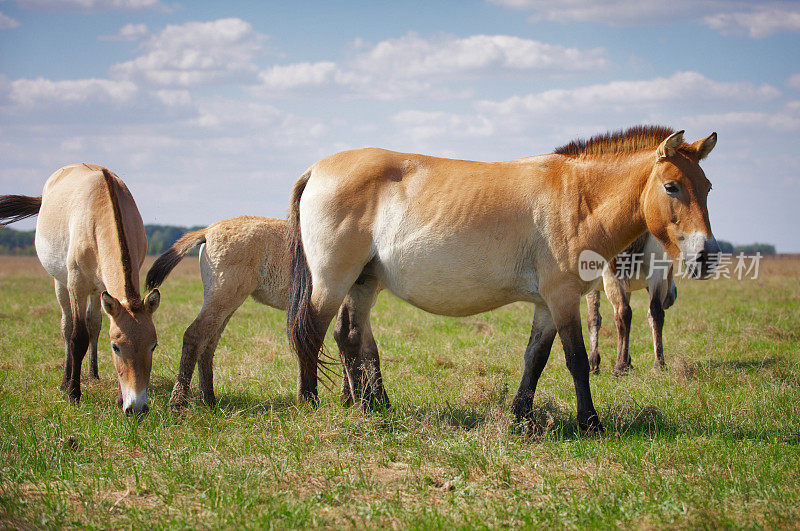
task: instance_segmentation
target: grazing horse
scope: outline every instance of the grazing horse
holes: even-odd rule
[[[586,295],[588,308],[587,319],[590,341],[589,363],[591,372],[599,373],[600,359],[598,341],[598,334],[602,321],[599,310],[601,290],[605,292],[614,309],[615,322],[618,334],[617,351],[617,360],[613,374],[618,377],[632,368],[632,364],[629,349],[629,339],[632,313],[630,305],[630,292],[641,289],[647,289],[650,299],[648,318],[652,330],[655,360],[653,369],[662,369],[665,365],[663,351],[662,335],[664,320],[664,311],[674,303],[677,297],[677,288],[673,279],[673,266],[657,239],[649,232],[645,232],[607,265],[603,271],[602,283]]]
[[[230,318],[249,295],[259,303],[285,311],[288,297],[291,261],[288,250],[288,226],[285,220],[253,216],[242,216],[217,222],[203,229],[185,234],[157,259],[148,272],[145,285],[147,289],[153,289],[161,285],[172,270],[190,250],[200,245],[199,261],[203,286],[203,305],[198,315],[185,331],[177,380],[173,389],[170,406],[178,407],[184,404],[188,396],[195,365],[198,365],[200,397],[207,405],[216,403],[213,387],[213,356],[219,340]],[[364,387],[376,389],[370,394],[385,405],[389,403],[383,387],[375,342],[371,334],[371,330],[367,328],[365,342],[365,360],[375,360],[376,365],[361,368],[366,362],[356,363],[358,370],[371,376],[367,381],[350,383],[347,378],[343,378],[342,399],[345,405],[360,401],[359,391]],[[348,326],[340,320],[337,326]]]
[[[558,332],[577,395],[577,418],[580,428],[601,433],[603,428],[592,401],[589,384],[589,365],[581,331],[580,299],[596,282],[581,279],[578,260],[582,251],[591,250],[609,261],[646,230],[650,230],[673,258],[683,253],[695,276],[706,277],[715,264],[712,256],[720,250],[711,230],[706,202],[711,185],[699,165],[716,144],[716,133],[690,144],[683,143],[683,132],[656,126],[641,126],[568,144],[551,154],[498,163],[464,161],[366,148],[339,153],[315,163],[295,182],[289,212],[292,264],[292,282],[287,314],[287,335],[298,358],[300,371],[299,399],[316,401],[321,346],[329,323],[346,297],[352,302],[351,321],[356,332],[367,328],[371,303],[382,286],[418,308],[439,315],[464,316],[487,311],[519,300],[535,303],[533,327],[526,352],[522,380],[512,405],[519,420],[531,417],[535,388]],[[359,352],[352,335],[334,335],[345,359]]]
[[[143,223],[131,193],[122,181],[105,167],[89,164],[74,164],[59,169],[48,178],[41,197],[12,195],[0,196],[0,218],[5,224],[38,214],[34,241],[38,257],[45,270],[54,278],[56,295],[62,310],[61,329],[65,344],[64,374],[61,386],[75,402],[81,398],[80,379],[82,361],[91,342],[91,375],[97,379],[97,343],[102,321],[101,306],[110,318],[109,334],[119,385],[118,401],[126,413],[141,413],[147,410],[147,395],[153,355],[157,342],[152,316],[160,301],[160,293],[155,289],[142,301],[139,292],[139,271],[145,257],[147,244]]]

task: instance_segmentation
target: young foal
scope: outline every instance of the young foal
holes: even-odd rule
[[[698,164],[716,144],[716,133],[692,144],[683,143],[683,133],[660,127],[640,127],[570,144],[552,154],[501,163],[485,163],[447,159],[368,148],[339,153],[314,164],[296,183],[290,205],[292,280],[287,316],[287,334],[300,362],[299,398],[316,401],[319,352],[328,326],[346,296],[351,299],[356,330],[367,327],[371,302],[382,285],[412,305],[433,313],[456,316],[473,315],[519,300],[535,303],[534,320],[521,383],[512,407],[518,418],[530,418],[536,384],[548,358],[556,333],[560,335],[576,391],[579,427],[594,431],[603,431],[590,394],[588,361],[581,330],[580,299],[594,284],[581,279],[578,269],[580,252],[591,249],[609,261],[648,228],[674,258],[682,252],[698,276],[706,276],[718,247],[711,231],[705,200],[711,185]],[[342,351],[345,358],[357,350],[346,344]]]
[[[659,370],[665,366],[663,351],[662,335],[664,319],[664,311],[672,305],[677,297],[677,290],[673,277],[673,267],[661,246],[653,235],[646,231],[607,265],[603,272],[602,283],[586,295],[588,306],[587,319],[590,341],[589,363],[591,372],[598,373],[600,362],[598,335],[602,321],[599,310],[601,290],[605,292],[614,309],[615,321],[618,333],[617,360],[614,370],[615,377],[623,374],[632,368],[632,364],[629,352],[629,338],[632,313],[629,301],[631,291],[647,288],[650,298],[648,317],[652,329],[655,359],[654,368]],[[638,260],[638,267],[628,266],[637,263],[633,260]]]
[[[126,185],[106,168],[88,164],[74,164],[58,170],[47,179],[41,198],[12,195],[0,196],[0,220],[8,223],[38,214],[35,242],[38,257],[45,270],[54,278],[56,295],[62,310],[61,328],[65,343],[64,373],[61,387],[76,401],[81,398],[80,379],[82,361],[91,342],[91,375],[97,379],[97,343],[101,325],[100,306],[110,317],[109,333],[120,390],[118,401],[127,414],[147,411],[147,393],[156,338],[152,317],[160,302],[160,293],[154,289],[144,301],[140,298],[138,273],[146,254],[147,241],[139,211]]]
[[[291,261],[288,252],[288,227],[285,220],[252,216],[243,216],[217,222],[203,229],[184,235],[156,260],[146,276],[146,289],[157,288],[186,254],[197,245],[201,245],[199,258],[203,288],[203,305],[196,318],[185,331],[177,380],[169,404],[174,407],[182,405],[188,396],[195,365],[198,364],[200,396],[203,401],[211,406],[216,401],[213,389],[213,356],[219,340],[231,316],[250,295],[258,302],[285,311],[288,294]],[[343,378],[342,399],[346,404],[361,400],[359,394],[361,387],[376,387],[375,392],[384,404],[389,404],[383,388],[376,346],[369,329],[365,340],[367,352],[364,361],[355,362],[361,372],[366,371],[372,377],[366,382],[351,386],[347,378]],[[340,319],[336,326],[348,326],[344,319]]]

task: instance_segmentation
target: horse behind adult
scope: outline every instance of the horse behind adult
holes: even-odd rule
[[[153,353],[157,343],[152,315],[160,303],[159,290],[153,290],[143,301],[140,296],[138,274],[146,254],[147,242],[141,217],[131,194],[125,184],[108,169],[93,164],[74,164],[59,169],[48,178],[41,197],[10,195],[0,196],[0,219],[6,224],[38,214],[35,238],[37,254],[44,269],[54,278],[56,295],[62,310],[61,328],[65,344],[64,373],[61,386],[75,402],[81,398],[80,380],[82,361],[91,342],[91,375],[97,379],[97,343],[101,325],[100,306],[110,317],[109,335],[120,389],[118,401],[126,413],[140,413],[147,410],[147,396]]]
[[[294,184],[289,215],[293,273],[287,316],[287,332],[300,364],[299,398],[316,400],[319,353],[326,330],[346,296],[354,301],[352,321],[366,328],[375,293],[382,285],[407,302],[435,314],[462,316],[487,311],[518,300],[535,303],[533,327],[525,356],[523,376],[512,407],[518,419],[530,418],[536,384],[547,361],[555,335],[559,334],[576,391],[578,426],[599,433],[603,428],[592,401],[589,384],[589,365],[581,331],[580,298],[595,285],[579,276],[580,252],[591,249],[609,261],[644,231],[649,229],[673,258],[682,253],[697,276],[705,276],[712,266],[711,254],[719,251],[711,230],[705,199],[711,187],[699,165],[716,144],[716,133],[692,144],[683,143],[683,131],[642,126],[569,144],[550,154],[496,164],[439,158],[368,148],[343,152],[317,162]],[[342,349],[343,355],[357,354],[358,347]],[[341,349],[345,337],[336,337]]]

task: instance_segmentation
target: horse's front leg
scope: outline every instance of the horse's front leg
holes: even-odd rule
[[[619,376],[625,374],[633,368],[629,350],[629,345],[630,329],[632,317],[632,312],[625,283],[615,275],[606,272],[603,279],[606,295],[614,310],[614,315],[618,338],[617,345],[617,361],[614,369],[613,376]]]
[[[593,404],[589,383],[589,362],[582,335],[580,313],[579,292],[572,296],[561,293],[557,300],[557,304],[550,304],[550,309],[563,346],[567,366],[573,379],[577,401],[577,416],[580,429],[594,433],[603,433],[604,429]]]
[[[89,351],[90,355],[90,363],[91,377],[94,379],[99,379],[98,358],[98,342],[102,324],[102,318],[100,294],[94,294],[90,296],[87,314],[87,323],[90,339]]]
[[[556,333],[556,328],[549,310],[545,304],[537,304],[535,308],[533,324],[528,344],[525,351],[523,373],[520,385],[512,404],[512,408],[516,421],[520,422],[531,417],[532,411],[533,399],[538,381],[547,362]]]
[[[660,293],[656,291],[651,297],[648,317],[652,330],[654,350],[654,369],[659,370],[665,368],[665,363],[663,349],[663,329],[665,314],[661,301]]]
[[[589,333],[590,349],[589,357],[590,371],[597,375],[600,371],[600,364],[601,360],[599,352],[599,330],[602,323],[602,319],[600,313],[600,292],[596,290],[592,290],[586,295],[587,307],[587,325]]]

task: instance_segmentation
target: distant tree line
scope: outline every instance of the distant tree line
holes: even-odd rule
[[[772,255],[776,254],[776,250],[775,245],[763,243],[755,243],[743,245],[735,245],[726,241],[718,240],[722,254],[723,253],[737,254],[742,253],[750,255],[751,254],[761,253],[761,255]]]
[[[145,232],[148,239],[148,254],[153,255],[161,254],[185,233],[203,228],[203,226],[185,227],[162,225],[145,225]],[[34,238],[35,231],[19,231],[6,227],[0,229],[0,254],[9,255],[31,256],[35,255]],[[193,254],[198,253],[194,249]]]
[[[203,228],[203,226],[183,227],[178,226],[149,224],[144,226],[148,241],[148,254],[153,255],[161,254],[185,233]],[[18,231],[5,227],[0,230],[0,254],[9,255],[35,255],[34,240],[34,231]],[[742,253],[753,254],[759,252],[763,255],[776,255],[775,245],[763,243],[755,243],[743,245],[735,245],[727,241],[718,240],[722,252],[734,254]],[[196,254],[196,249],[192,252]]]

